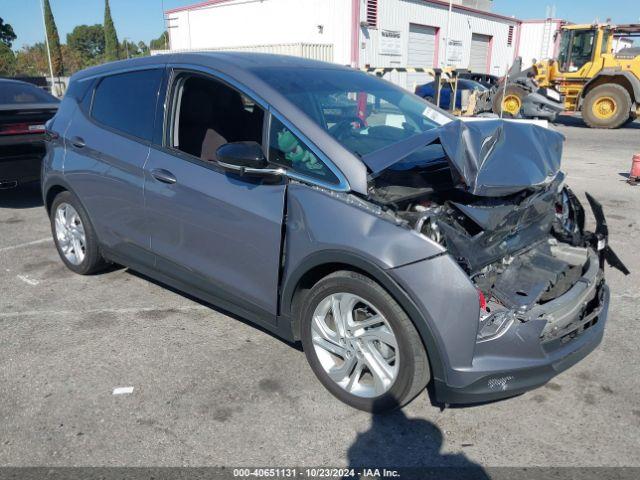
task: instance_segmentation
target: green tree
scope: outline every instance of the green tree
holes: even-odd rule
[[[37,43],[31,46],[26,46],[17,52],[15,57],[16,61],[16,65],[15,69],[16,75],[35,76],[49,76],[48,62],[45,45],[44,43]]]
[[[102,25],[98,24],[92,26],[84,25],[76,26],[71,33],[67,34],[67,45],[69,49],[68,56],[74,55],[71,52],[76,52],[81,60],[82,67],[86,67],[100,63],[105,52],[105,34]]]
[[[67,45],[62,45],[62,52],[65,72],[67,75],[71,75],[80,70],[89,66],[85,62],[85,60],[77,50],[71,48]]]
[[[50,5],[49,0],[44,0],[44,10],[46,33],[48,39],[51,56],[51,62],[54,76],[62,76],[64,73],[64,68],[61,47],[58,32]]]
[[[150,54],[149,49],[149,48],[145,43],[144,41],[140,41],[138,44],[138,47],[142,56],[147,56]]]
[[[124,38],[120,46],[120,51],[123,58],[132,58],[138,56],[140,52],[136,44]]]
[[[119,44],[115,27],[111,15],[109,3],[109,0],[105,0],[104,28],[105,44],[105,61],[111,61],[118,60],[120,57]]]
[[[163,50],[168,48],[168,32],[166,31],[161,34],[159,38],[150,41],[149,48],[152,50]]]
[[[12,47],[12,42],[17,38],[11,25],[4,23],[4,21],[0,16],[0,43],[5,44],[8,48]]]
[[[10,77],[15,75],[16,63],[15,55],[11,48],[3,42],[0,42],[0,76],[6,76]]]

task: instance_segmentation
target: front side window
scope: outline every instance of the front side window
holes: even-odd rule
[[[424,100],[396,86],[364,73],[355,71],[329,68],[292,69],[287,67],[266,67],[254,69],[260,78],[271,86],[306,114],[347,149],[360,157],[389,146],[450,121],[452,117],[439,110]]]
[[[153,133],[154,121],[158,91],[162,76],[162,70],[156,69],[123,73],[105,77],[99,83],[95,92],[91,112],[91,116],[99,123],[119,131],[146,141],[151,141]]]
[[[251,141],[262,144],[264,110],[244,94],[220,81],[199,75],[183,74],[177,78],[174,91],[173,112],[171,123],[169,146],[207,162],[217,162],[217,149],[226,143]]]
[[[271,162],[285,167],[290,170],[308,177],[311,177],[325,182],[334,184],[338,183],[338,179],[328,167],[306,145],[281,122],[276,118],[272,116],[270,133],[269,158]]]

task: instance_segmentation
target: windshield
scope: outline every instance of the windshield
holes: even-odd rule
[[[34,86],[15,82],[2,82],[0,85],[0,104],[20,104],[43,103],[57,103],[58,100],[44,91]]]
[[[261,68],[254,70],[261,78],[304,112],[346,148],[360,157],[389,146],[451,121],[451,117],[424,100],[396,86],[359,71],[332,69],[312,69]]]

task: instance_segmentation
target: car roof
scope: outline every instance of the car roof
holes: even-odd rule
[[[35,88],[39,88],[37,86],[31,83],[16,79],[3,77],[0,77],[0,82],[5,83],[14,83],[23,85],[27,85],[31,86]]]
[[[351,68],[321,61],[292,56],[247,52],[190,52],[158,55],[108,63],[81,71],[75,74],[71,80],[76,81],[148,67],[155,68],[172,65],[178,68],[199,67],[207,68],[225,77],[232,83],[236,82],[250,95],[262,100],[272,109],[278,112],[297,127],[306,137],[340,169],[347,179],[352,190],[362,193],[367,192],[367,169],[363,162],[332,137],[301,110],[277,91],[263,78],[265,69],[285,69],[292,70],[309,69],[340,70],[354,72]]]
[[[128,68],[135,68],[154,65],[161,63],[182,63],[189,62],[222,70],[232,68],[244,69],[249,70],[255,68],[313,68],[336,69],[349,69],[336,64],[305,58],[285,55],[250,52],[239,52],[231,51],[219,52],[195,51],[186,53],[172,53],[111,62],[83,70],[74,75],[77,79],[106,74]]]

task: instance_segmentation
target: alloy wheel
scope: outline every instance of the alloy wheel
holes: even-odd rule
[[[370,398],[382,395],[391,388],[398,375],[400,360],[398,342],[391,326],[379,310],[359,296],[349,293],[334,293],[323,299],[315,309],[311,324],[311,335],[316,355],[323,369],[334,382],[349,393],[361,397]]]
[[[55,219],[55,230],[57,242],[61,251],[67,260],[74,265],[80,265],[86,257],[86,239],[85,230],[81,219],[78,213],[74,207],[67,203],[62,203],[56,208]]]

